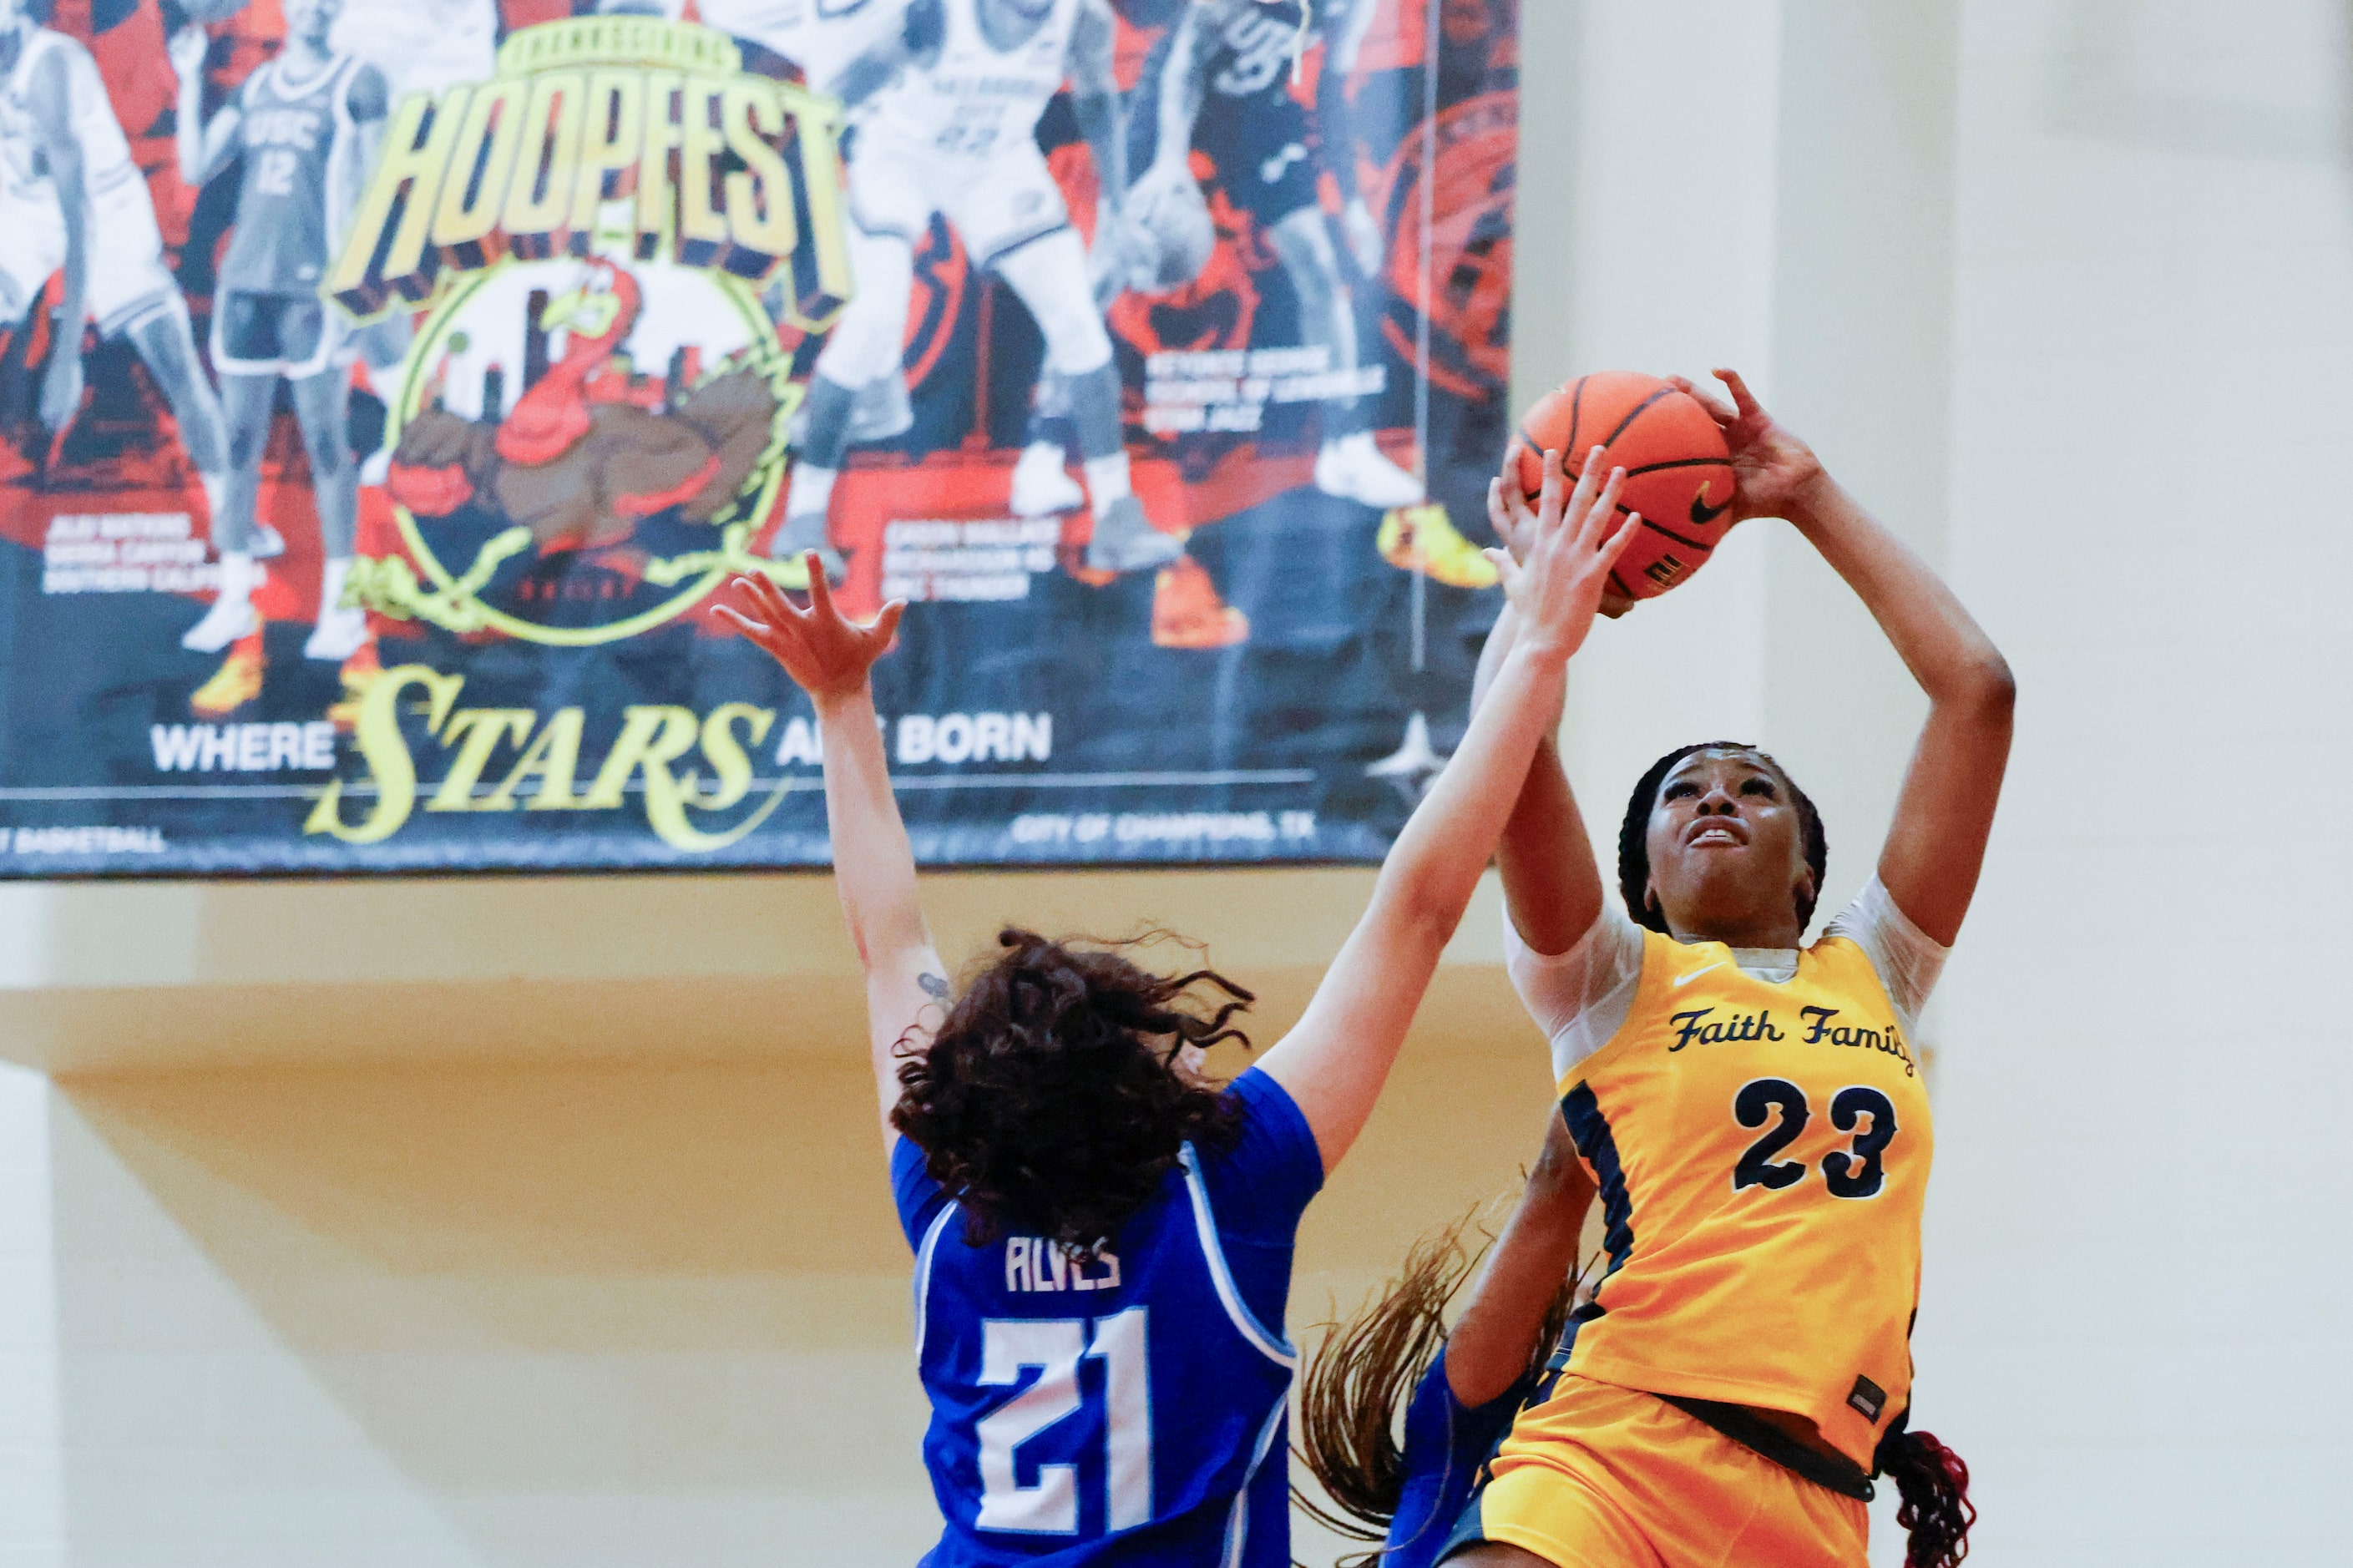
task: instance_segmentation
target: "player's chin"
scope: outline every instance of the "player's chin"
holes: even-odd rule
[[[1775,879],[1765,872],[1755,845],[1713,843],[1698,846],[1678,846],[1673,854],[1672,879],[1691,903],[1711,913],[1740,914],[1765,900]]]

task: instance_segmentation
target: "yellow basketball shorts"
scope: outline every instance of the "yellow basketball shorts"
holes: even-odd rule
[[[1475,1498],[1449,1547],[1451,1553],[1479,1541],[1511,1544],[1564,1568],[1866,1568],[1866,1505],[1799,1477],[1653,1395],[1567,1374],[1546,1401],[1524,1409],[1492,1464],[1493,1479]]]

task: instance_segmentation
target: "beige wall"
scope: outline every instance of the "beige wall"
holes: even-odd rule
[[[2353,1196],[2336,1122],[2353,1088],[2348,1032],[2307,982],[2332,974],[2348,858],[2330,787],[2347,768],[2348,520],[2333,479],[2353,431],[2353,179],[2347,167],[2345,13],[2330,0],[2217,6],[2183,0],[1689,0],[1530,5],[1518,300],[1522,399],[1576,367],[1737,364],[1898,529],[1947,568],[2021,673],[2020,744],[1983,896],[1931,1018],[1941,1146],[1919,1345],[1921,1415],[1976,1466],[1989,1563],[2341,1562],[2335,1482],[2353,1456]],[[0,1069],[0,1567],[906,1563],[928,1535],[903,1286],[858,1052],[857,989],[825,882],[781,879],[0,889],[0,1055],[61,1076]],[[1577,667],[1567,739],[1575,772],[1605,833],[1635,772],[1665,747],[1706,734],[1752,735],[1785,756],[1831,817],[1833,900],[1867,874],[1918,704],[1867,618],[1785,528],[1757,525],[1689,588],[1602,634]],[[1492,889],[1458,939],[1375,1128],[1309,1218],[1293,1318],[1303,1326],[1375,1282],[1416,1230],[1509,1186],[1544,1106],[1540,1050],[1501,983]],[[1270,1030],[1297,1009],[1369,885],[1362,872],[941,878],[933,899],[950,951],[970,950],[1004,914],[1058,929],[1123,930],[1146,916],[1210,938],[1216,961],[1265,988]]]
[[[2307,0],[2218,7],[2175,0],[2029,5],[1964,4],[1956,235],[1953,571],[2022,673],[2019,761],[1978,911],[1948,993],[1939,1189],[1929,1220],[1934,1300],[1918,1335],[1940,1405],[1978,1446],[2023,1562],[2341,1562],[2341,1479],[2353,1456],[2353,1190],[2341,1160],[2353,1037],[2312,989],[2332,959],[2353,858],[2303,783],[2345,776],[2353,549],[2335,478],[2353,436],[2353,175],[2344,153],[2352,45],[2344,5]]]
[[[77,1563],[179,1562],[191,1541],[227,1562],[556,1564],[913,1562],[934,1527],[915,1447],[923,1408],[908,1363],[907,1260],[884,1192],[868,1084],[855,1067],[798,1062],[643,1068],[322,1068],[120,1079],[78,1083],[54,1110],[52,1179],[61,1216],[57,1278],[64,1418],[64,1510]],[[1296,1312],[1313,1321],[1331,1291],[1352,1302],[1408,1234],[1500,1187],[1535,1133],[1546,1085],[1531,1050],[1427,1053],[1406,1071],[1360,1159],[1322,1204],[1303,1256]],[[1472,1124],[1510,1128],[1508,1141],[1463,1137]]]

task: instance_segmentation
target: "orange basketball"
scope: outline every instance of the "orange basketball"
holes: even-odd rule
[[[1592,446],[1606,447],[1605,468],[1623,466],[1628,475],[1618,510],[1640,513],[1642,535],[1630,543],[1612,574],[1612,586],[1632,599],[1654,596],[1677,585],[1701,568],[1728,530],[1736,479],[1719,426],[1697,401],[1658,378],[1628,371],[1586,374],[1544,395],[1521,422],[1520,480],[1532,506],[1542,489],[1542,452],[1548,447],[1564,455],[1573,481]]]

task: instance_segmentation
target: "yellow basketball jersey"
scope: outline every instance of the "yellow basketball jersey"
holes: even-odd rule
[[[1603,1200],[1608,1273],[1572,1326],[1568,1369],[1626,1388],[1791,1412],[1810,1418],[1825,1439],[1867,1469],[1888,1421],[1906,1407],[1911,1374],[1908,1337],[1920,1279],[1920,1225],[1933,1142],[1926,1089],[1894,1008],[1864,951],[1842,936],[1801,952],[1795,975],[1778,984],[1746,974],[1723,943],[1686,944],[1647,931],[1637,995],[1624,1026],[1559,1081],[1564,1118]]]

